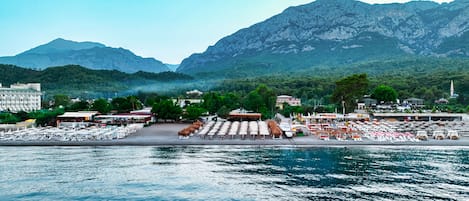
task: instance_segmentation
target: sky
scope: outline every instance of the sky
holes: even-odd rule
[[[165,63],[178,64],[185,58],[194,53],[200,53],[206,50],[208,46],[212,45],[225,36],[232,34],[238,30],[252,25],[280,13],[287,8],[312,2],[314,0],[137,0],[0,0],[0,56],[12,56],[55,39],[60,38],[76,41],[88,41],[99,42],[111,47],[121,47],[130,50],[141,57],[152,57]],[[406,2],[410,0],[362,0],[368,3],[384,3]],[[434,0],[439,3],[453,1],[451,0]]]

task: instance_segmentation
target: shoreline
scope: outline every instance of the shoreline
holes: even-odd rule
[[[222,139],[216,137],[213,139],[201,139],[197,134],[188,139],[180,140],[176,132],[188,124],[157,124],[153,126],[146,127],[123,139],[100,141],[0,141],[0,146],[213,146],[217,145],[226,146],[266,146],[273,147],[277,146],[298,147],[316,147],[339,146],[351,147],[356,146],[437,146],[446,147],[469,146],[469,137],[462,137],[458,140],[438,140],[430,139],[427,141],[414,142],[408,141],[398,141],[394,142],[386,141],[374,141],[366,139],[362,141],[340,141],[333,139],[326,141],[321,140],[313,136],[306,136],[290,138],[276,139],[269,137],[265,139],[258,138],[254,140],[250,138],[242,139],[237,138],[233,139],[229,137]]]

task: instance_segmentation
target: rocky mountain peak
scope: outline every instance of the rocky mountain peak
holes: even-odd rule
[[[67,51],[77,50],[88,49],[96,47],[106,47],[103,44],[94,42],[77,42],[60,38],[58,38],[53,40],[46,44],[42,45],[39,46],[29,50],[22,53],[20,54],[43,54],[60,52]]]
[[[460,48],[448,48],[447,43],[468,42],[468,37],[463,36],[469,29],[469,0],[457,0],[451,3],[440,4],[426,1],[416,1],[403,4],[369,4],[354,0],[318,0],[309,4],[289,8],[280,14],[221,39],[215,45],[210,47],[203,54],[195,54],[183,61],[177,71],[182,72],[206,72],[237,68],[236,66],[264,66],[279,66],[279,68],[299,68],[326,63],[338,64],[362,61],[367,59],[382,58],[408,55],[431,56],[469,56],[469,52],[464,45]],[[271,57],[278,59],[283,58],[282,61],[267,61],[260,59]],[[288,61],[292,58],[305,58],[304,62]],[[262,65],[256,64],[262,61]]]

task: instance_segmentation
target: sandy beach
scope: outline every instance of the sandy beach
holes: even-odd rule
[[[384,142],[368,140],[366,138],[361,141],[354,141],[350,140],[344,141],[340,141],[333,139],[326,141],[321,140],[316,136],[306,136],[278,139],[273,139],[269,137],[265,139],[259,138],[253,139],[248,137],[245,139],[240,139],[238,135],[234,140],[229,137],[222,139],[215,137],[212,139],[207,138],[203,139],[196,134],[188,139],[179,139],[177,132],[189,124],[158,124],[150,127],[146,127],[131,135],[126,138],[122,139],[99,141],[0,141],[0,146],[176,146],[199,145],[238,145],[261,146],[469,146],[469,137],[463,136],[458,140],[435,140],[431,139],[427,141],[413,142],[408,141],[402,142]]]

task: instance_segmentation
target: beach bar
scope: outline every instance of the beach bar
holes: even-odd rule
[[[91,123],[93,122],[94,118],[98,113],[97,111],[81,111],[77,112],[66,112],[62,115],[57,116],[57,127],[82,126],[87,126]]]
[[[237,120],[241,121],[246,120],[261,120],[262,114],[260,113],[255,113],[249,112],[245,110],[239,109],[238,109],[230,112],[228,118],[230,120]]]

